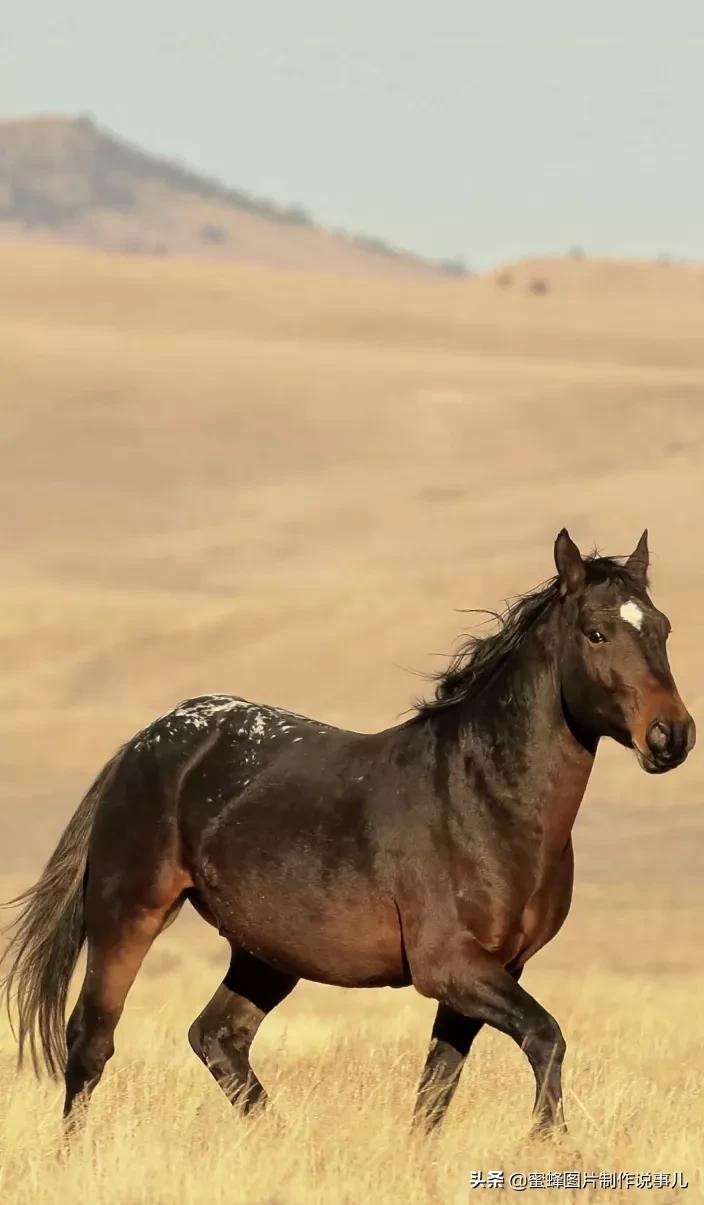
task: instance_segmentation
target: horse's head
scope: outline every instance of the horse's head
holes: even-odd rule
[[[646,531],[632,554],[623,565],[602,558],[584,559],[564,528],[556,538],[555,549],[564,631],[561,683],[566,711],[577,728],[592,738],[608,736],[635,750],[640,765],[650,773],[662,773],[682,763],[695,743],[695,725],[680,697],[669,666],[666,643],[671,628],[668,618],[653,605],[648,593],[647,574],[649,559]]]

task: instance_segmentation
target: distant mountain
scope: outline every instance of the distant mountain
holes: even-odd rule
[[[148,153],[99,128],[90,117],[71,118],[50,116],[0,122],[0,239],[42,238],[130,254],[203,256],[321,272],[420,275],[462,275],[465,269],[459,262],[429,262],[372,238],[324,230],[299,206],[283,207],[200,175],[172,161]]]

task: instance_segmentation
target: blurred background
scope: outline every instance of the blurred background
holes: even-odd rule
[[[672,662],[683,696],[696,717],[702,709],[701,560],[704,282],[701,55],[704,21],[701,7],[594,3],[582,12],[543,0],[533,4],[331,5],[172,3],[76,4],[61,14],[42,0],[28,0],[3,19],[0,145],[0,501],[3,509],[1,851],[6,879],[23,884],[37,871],[89,782],[118,744],[186,695],[235,692],[363,730],[393,724],[429,685],[417,676],[440,668],[460,632],[482,620],[462,608],[493,607],[551,575],[554,533],[565,524],[583,549],[625,555],[649,526],[654,598],[673,620]],[[697,754],[673,776],[649,780],[624,750],[604,747],[576,828],[576,909],[552,956],[686,966],[701,898],[704,764]]]

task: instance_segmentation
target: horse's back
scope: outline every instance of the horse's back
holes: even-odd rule
[[[393,898],[380,877],[379,838],[368,809],[370,770],[373,766],[376,737],[341,730],[312,719],[231,695],[189,699],[145,728],[125,747],[121,770],[110,799],[104,802],[96,843],[103,870],[119,865],[121,884],[109,873],[101,876],[119,890],[135,873],[143,880],[179,875],[195,905],[230,941],[299,976],[347,985],[406,982],[399,924]],[[124,834],[116,849],[114,838],[118,831]]]
[[[232,706],[231,715],[194,774],[182,785],[181,824],[192,851],[191,869],[197,892],[230,941],[299,976],[332,982],[361,984],[405,982],[400,929],[393,899],[379,872],[379,837],[369,805],[369,782],[377,737],[346,731],[279,709],[249,704]]]

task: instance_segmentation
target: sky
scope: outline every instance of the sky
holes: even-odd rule
[[[286,204],[299,203],[323,224],[379,237],[427,256],[460,258],[476,270],[532,255],[560,254],[578,246],[590,255],[704,259],[704,7],[699,0],[425,0],[348,0],[246,0],[70,0],[26,0],[6,6],[0,25],[0,117],[46,112],[90,113],[100,124],[156,153],[168,155],[246,191]]]

